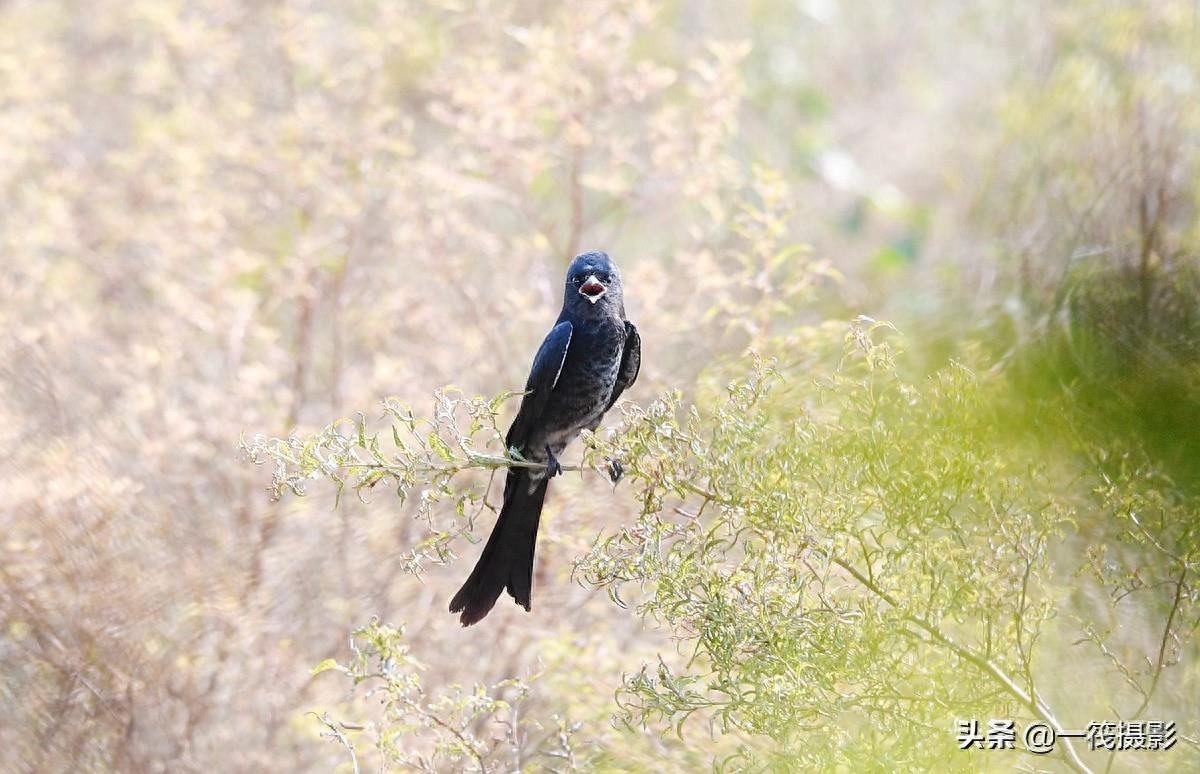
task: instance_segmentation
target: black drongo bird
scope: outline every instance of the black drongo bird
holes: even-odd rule
[[[532,573],[538,527],[549,478],[562,472],[557,457],[583,429],[594,430],[619,397],[636,379],[640,364],[640,339],[636,327],[625,318],[622,284],[616,267],[605,252],[587,252],[576,257],[567,271],[562,311],[535,356],[521,405],[506,437],[506,445],[528,461],[545,464],[545,469],[511,467],[507,474],[502,508],[491,534],[472,573],[450,603],[450,613],[461,613],[460,621],[465,627],[485,618],[504,589],[527,611],[531,608]]]

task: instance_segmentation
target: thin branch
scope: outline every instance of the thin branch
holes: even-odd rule
[[[1147,708],[1157,688],[1165,666],[1165,654],[1172,631],[1174,620],[1179,610],[1184,592],[1188,568],[1185,566],[1176,582],[1176,590],[1160,642],[1159,648],[1153,674],[1151,685],[1142,704],[1134,714],[1135,719],[1141,715]]]
[[[329,718],[327,713],[318,716],[316,712],[311,711],[305,714],[311,715],[324,725],[329,730],[326,732],[322,732],[321,736],[338,741],[341,745],[347,749],[350,755],[354,774],[360,774],[358,762],[354,745],[345,734],[343,730]]]
[[[461,463],[408,465],[362,462],[357,462],[331,466],[337,469],[354,470],[358,469],[379,470],[397,474],[414,470],[425,472],[456,472],[473,468],[487,469],[514,468],[545,471],[549,466],[545,463],[533,462],[500,455],[493,455],[468,452],[466,460]],[[599,472],[590,466],[576,465],[560,465],[563,472]]]

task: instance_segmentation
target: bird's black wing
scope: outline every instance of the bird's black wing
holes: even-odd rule
[[[526,384],[525,391],[518,413],[506,436],[506,446],[522,450],[542,414],[561,372],[572,336],[573,327],[569,321],[562,321],[551,330],[537,352]]]
[[[616,381],[610,399],[605,409],[606,413],[616,402],[622,393],[634,383],[639,373],[641,356],[639,334],[633,323],[627,320],[624,322],[626,337]]]

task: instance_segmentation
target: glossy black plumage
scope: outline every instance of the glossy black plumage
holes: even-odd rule
[[[610,258],[603,251],[577,255],[567,273],[562,311],[534,358],[521,405],[505,439],[509,446],[530,462],[545,463],[552,472],[563,449],[584,429],[595,430],[607,411],[636,379],[640,366],[640,339],[636,327],[625,319],[621,278]],[[540,516],[550,475],[539,469],[511,468],[506,477],[504,501],[495,526],[472,573],[450,603],[450,612],[460,613],[462,625],[472,625],[487,615],[504,589],[527,610],[531,609],[533,561]]]

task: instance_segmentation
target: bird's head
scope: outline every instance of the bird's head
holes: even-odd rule
[[[597,316],[623,310],[623,300],[621,280],[616,266],[605,252],[594,251],[580,254],[574,259],[567,272],[564,301],[566,308],[587,316]]]

